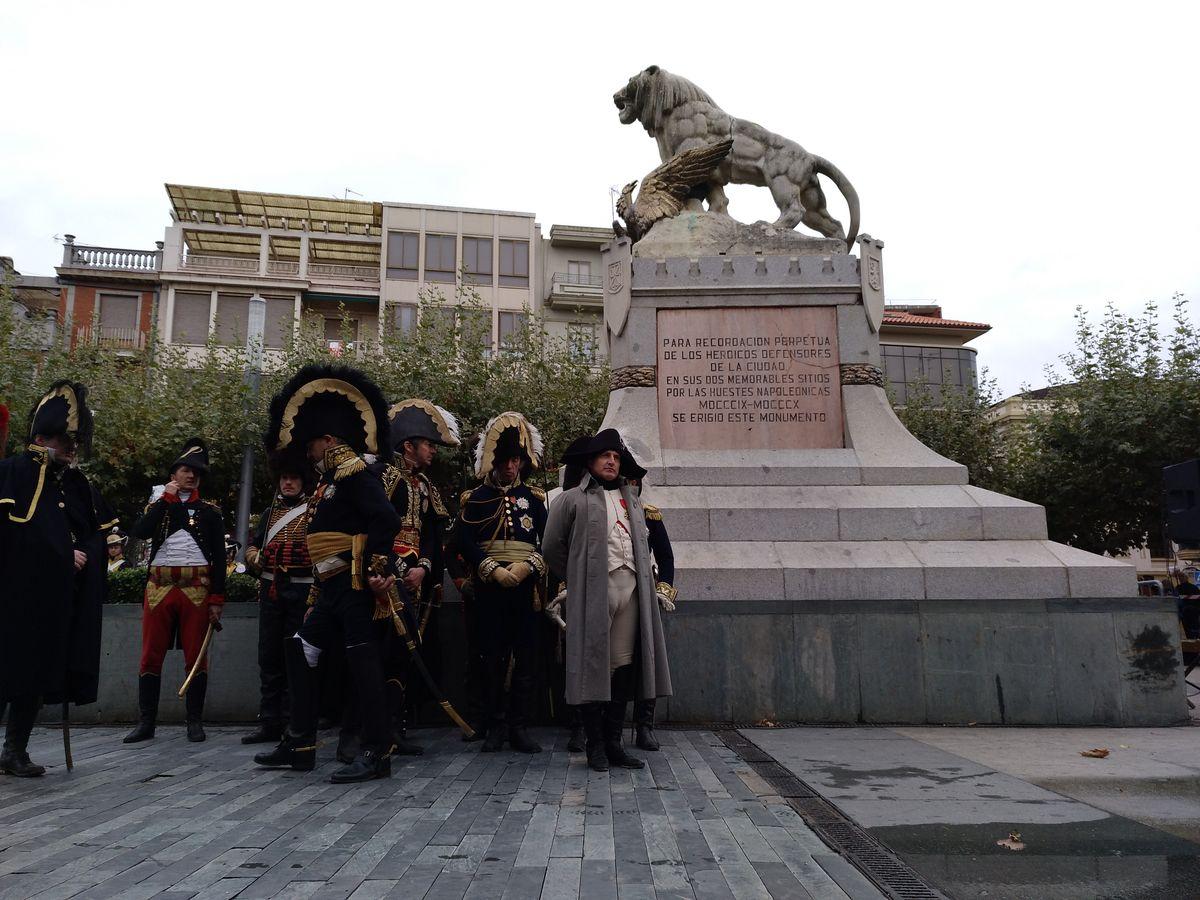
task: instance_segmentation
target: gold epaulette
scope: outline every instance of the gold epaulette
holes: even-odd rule
[[[354,456],[337,466],[333,473],[333,481],[337,482],[353,475],[357,474],[366,470],[366,464],[359,456]]]
[[[447,517],[449,514],[437,488],[423,474],[422,476],[429,490],[430,501],[436,515],[440,517]]]
[[[465,505],[476,488],[471,488],[461,492],[459,501],[461,506]]]
[[[532,495],[544,504],[545,504],[547,496],[546,491],[537,486],[529,486]]]
[[[397,486],[403,478],[403,473],[396,467],[392,465],[387,465],[384,469],[380,476],[386,495],[390,501]]]
[[[663,521],[662,511],[656,506],[649,504],[644,504],[643,506],[646,519],[652,521]]]

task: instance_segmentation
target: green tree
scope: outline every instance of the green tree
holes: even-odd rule
[[[963,391],[944,383],[936,390],[926,382],[909,386],[906,405],[895,408],[896,413],[904,425],[916,438],[939,454],[962,464],[968,468],[971,483],[990,490],[1006,493],[1012,488],[1015,455],[1012,435],[1005,435],[987,413],[998,398],[995,381],[984,371],[979,386]]]
[[[94,454],[82,464],[128,527],[142,511],[153,485],[164,482],[168,465],[188,437],[201,436],[209,443],[213,469],[203,492],[223,507],[231,531],[244,443],[260,444],[270,397],[302,363],[335,361],[320,321],[304,322],[283,350],[271,357],[259,395],[252,397],[243,380],[246,349],[223,347],[211,340],[203,349],[161,344],[152,333],[146,349],[122,350],[86,345],[67,348],[61,338],[46,346],[42,330],[17,316],[9,289],[0,284],[0,399],[12,412],[8,452],[19,450],[26,437],[27,413],[50,382],[65,377],[86,383],[95,419]],[[472,287],[458,283],[451,304],[436,287],[422,291],[418,328],[405,335],[385,325],[379,338],[356,343],[344,311],[341,362],[359,367],[375,378],[391,402],[413,396],[428,398],[459,416],[463,446],[440,458],[435,476],[451,500],[472,481],[474,438],[491,417],[510,408],[526,413],[546,438],[548,468],[537,476],[543,485],[552,483],[557,456],[575,435],[597,428],[607,403],[608,368],[592,365],[565,339],[548,336],[536,314],[494,355],[490,347],[491,311]],[[273,489],[262,453],[257,454],[254,509],[264,507]]]
[[[1162,467],[1200,456],[1200,354],[1197,349],[1195,323],[1191,322],[1182,296],[1173,297],[1172,327],[1166,336],[1161,332],[1157,304],[1148,302],[1140,316],[1124,316],[1109,303],[1098,326],[1077,308],[1075,348],[1061,358],[1062,372],[1047,372],[1051,390],[1046,408],[1032,412],[1027,424],[1027,457],[1020,467],[1016,493],[1047,508],[1050,538],[1095,552],[1122,553],[1136,547],[1160,544],[1162,513]]]

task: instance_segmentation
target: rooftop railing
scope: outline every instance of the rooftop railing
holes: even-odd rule
[[[117,272],[155,273],[161,268],[162,258],[162,243],[158,244],[158,250],[146,250],[108,247],[74,244],[74,235],[67,235],[64,248],[62,267]]]

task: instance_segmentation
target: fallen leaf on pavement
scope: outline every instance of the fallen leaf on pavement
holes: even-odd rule
[[[778,726],[776,722],[772,720],[763,718],[756,723],[756,727],[774,728]]]
[[[1110,753],[1109,749],[1105,748],[1095,748],[1089,750],[1081,751],[1080,755],[1084,757],[1103,759],[1107,757]]]
[[[1012,851],[1019,851],[1025,849],[1026,845],[1022,842],[1020,833],[1016,831],[1011,831],[1007,839],[1003,839],[996,841],[997,845]]]

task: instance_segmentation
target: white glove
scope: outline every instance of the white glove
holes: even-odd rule
[[[565,630],[566,624],[562,615],[563,605],[568,595],[565,586],[558,593],[544,608],[544,613],[561,628]]]
[[[657,597],[661,611],[669,613],[675,610],[676,606],[675,602],[663,594],[658,592]]]

